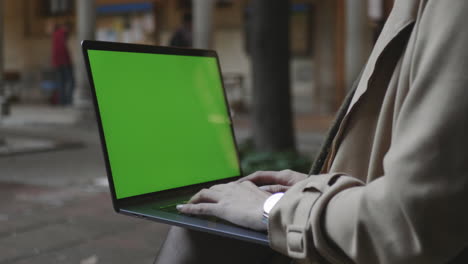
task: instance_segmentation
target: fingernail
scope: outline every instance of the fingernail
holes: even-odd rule
[[[180,210],[185,206],[181,204],[177,205],[176,208],[178,210]]]

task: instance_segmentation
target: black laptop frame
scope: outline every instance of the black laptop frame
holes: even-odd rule
[[[110,190],[113,206],[115,211],[121,213],[121,208],[129,205],[142,204],[148,201],[155,201],[168,197],[172,197],[178,193],[185,193],[189,194],[201,189],[217,184],[227,183],[239,179],[242,175],[242,169],[240,165],[239,153],[233,127],[233,124],[228,103],[218,57],[216,52],[212,50],[167,47],[111,42],[84,40],[81,44],[88,78],[91,88],[93,103],[101,142]],[[235,147],[237,161],[239,165],[240,175],[236,175],[224,179],[176,188],[124,198],[117,199],[112,174],[103,127],[96,95],[96,91],[89,61],[88,50],[97,50],[123,52],[159,54],[205,57],[216,58],[218,70],[220,74],[221,83],[225,102],[226,110],[228,114],[230,122],[230,127]]]

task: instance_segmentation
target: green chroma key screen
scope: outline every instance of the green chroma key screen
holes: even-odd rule
[[[94,83],[117,199],[231,177],[240,175],[239,164],[233,140],[219,72],[216,59],[211,57],[172,55],[93,50],[88,50],[89,61]]]

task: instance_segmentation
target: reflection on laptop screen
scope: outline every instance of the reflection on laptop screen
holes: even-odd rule
[[[236,176],[240,175],[239,164],[230,126],[230,121],[226,107],[216,58],[208,57],[169,55],[93,50],[89,50],[88,53],[104,134],[117,199]]]

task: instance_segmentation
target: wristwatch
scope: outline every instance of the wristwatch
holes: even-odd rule
[[[266,225],[268,222],[269,214],[272,209],[276,204],[282,197],[285,194],[281,192],[277,193],[276,193],[268,197],[264,203],[263,208],[263,215],[262,220]]]

